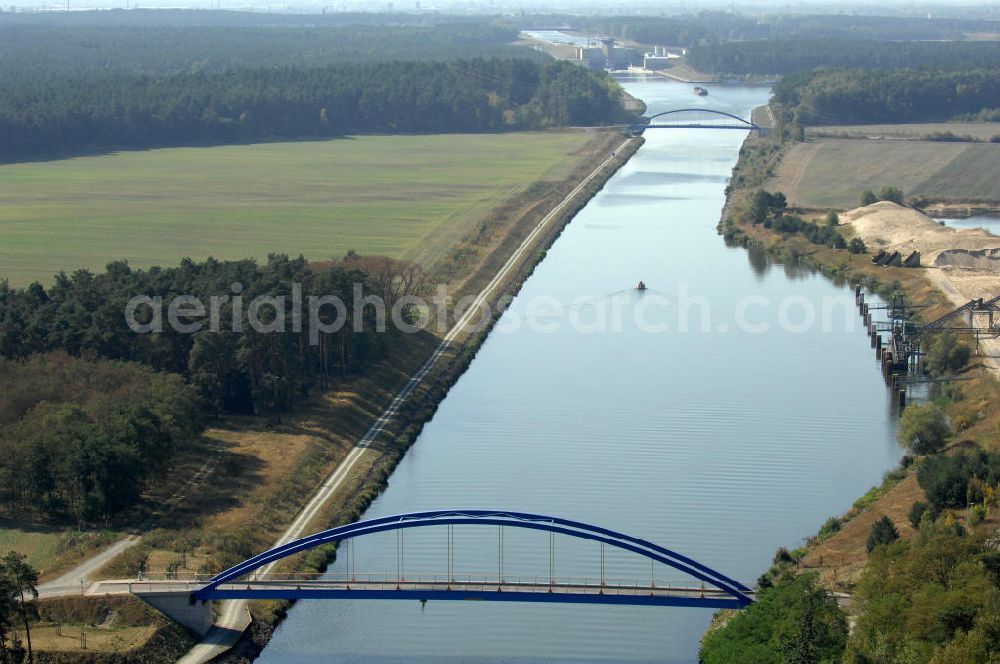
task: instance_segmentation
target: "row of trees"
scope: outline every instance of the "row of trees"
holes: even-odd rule
[[[551,23],[573,24],[605,34],[642,43],[690,47],[697,63],[720,67],[710,70],[737,73],[786,73],[763,65],[769,57],[785,63],[800,58],[809,58],[807,45],[814,45],[831,58],[846,57],[824,42],[845,43],[844,50],[856,48],[877,58],[883,53],[900,51],[891,46],[892,42],[943,41],[963,40],[965,33],[986,31],[990,22],[969,18],[964,19],[842,15],[779,14],[759,16],[750,16],[731,11],[707,10],[699,13],[666,17],[636,16],[597,17],[584,19],[570,16],[547,16]],[[880,51],[874,45],[880,43],[890,45],[886,51]],[[786,43],[790,52],[783,58],[780,53]],[[531,17],[524,20],[528,26],[536,18]],[[759,70],[746,69],[753,66]]]
[[[849,244],[838,230],[839,217],[832,211],[827,216],[825,222],[821,224],[803,219],[796,215],[786,213],[787,203],[785,195],[781,192],[769,192],[763,189],[759,189],[754,192],[742,214],[742,222],[755,225],[760,224],[766,228],[787,234],[801,234],[812,243],[839,249],[848,249],[853,253],[865,253],[866,247],[859,238],[853,238]]]
[[[399,26],[425,26],[469,23],[475,19],[468,14],[446,14],[435,12],[419,12],[334,11],[319,13],[240,11],[229,9],[143,8],[139,7],[84,10],[68,12],[40,12],[12,4],[7,6],[8,12],[0,11],[0,26],[89,27],[183,27],[188,28],[211,27],[249,27],[270,29],[292,27],[307,29],[370,26],[390,27]],[[482,21],[491,22],[495,17],[484,17]]]
[[[862,194],[860,200],[861,206],[867,206],[882,201],[889,201],[901,205],[904,203],[904,194],[902,190],[898,188],[888,185],[880,187],[877,193],[870,189],[865,190]]]
[[[772,228],[778,232],[789,234],[800,234],[813,244],[839,249],[850,249],[855,253],[859,253],[854,247],[849,245],[835,226],[807,221],[796,215],[782,214],[771,220],[765,220],[764,228]]]
[[[255,412],[275,416],[296,406],[310,387],[371,366],[398,337],[392,324],[381,326],[376,307],[364,302],[371,295],[382,299],[388,312],[404,295],[413,295],[424,288],[421,269],[411,263],[351,255],[347,259],[316,269],[304,259],[273,255],[264,266],[250,260],[224,262],[211,259],[198,263],[187,259],[177,267],[133,270],[124,261],[109,264],[105,273],[94,274],[86,270],[57,275],[54,285],[47,289],[36,283],[17,290],[0,281],[0,357],[23,360],[35,354],[61,350],[71,355],[139,362],[158,371],[181,374],[195,386],[212,412]],[[345,306],[337,332],[319,333],[319,326],[310,324],[306,303],[310,296],[338,298]],[[184,330],[169,324],[169,304],[181,295],[197,299],[207,311],[199,330]],[[141,334],[133,330],[126,319],[126,305],[136,296],[163,299],[156,311],[150,304],[134,308],[135,323],[149,325],[159,310],[162,332]],[[317,321],[330,328],[337,322],[339,313],[332,305],[317,310]],[[259,296],[277,298],[254,312],[257,327],[251,322],[252,302]],[[218,332],[213,332],[206,314],[217,297]],[[281,318],[283,332],[273,334],[265,326]],[[296,314],[301,315],[299,329],[292,323]],[[184,326],[193,321],[178,315]],[[305,304],[297,308],[296,297]]]
[[[221,73],[199,72],[152,76],[131,74],[6,77],[0,80],[0,153],[12,159],[91,150],[334,136],[368,132],[417,132],[490,131],[572,125],[599,125],[628,119],[618,102],[621,90],[613,80],[566,62],[539,63],[529,60],[492,59],[450,62],[400,62],[312,67],[242,69]]]
[[[751,15],[728,10],[708,10],[690,14],[667,17],[641,16],[582,16],[569,14],[522,14],[505,20],[526,29],[544,25],[569,25],[632,39],[654,31],[647,42],[687,46],[705,40],[747,40],[816,38],[867,39],[887,41],[912,40],[962,40],[966,32],[994,32],[997,21],[983,20],[974,16],[975,8],[962,8],[965,18],[810,14],[791,13],[763,15],[755,12]],[[192,27],[248,27],[320,29],[341,26],[441,26],[466,24],[474,20],[467,15],[397,12],[335,12],[320,14],[271,13],[203,10],[194,11],[161,9],[103,10],[98,11],[6,13],[0,7],[0,26],[151,27],[175,26]],[[480,22],[491,23],[494,17],[485,17]],[[690,42],[684,40],[684,35],[690,35]]]
[[[695,47],[690,50],[689,62],[699,70],[731,74],[786,75],[822,67],[872,69],[882,70],[925,67],[944,69],[991,67],[1000,66],[1000,42],[924,41],[884,41],[849,39],[779,39],[770,40],[734,41]]]
[[[688,47],[698,44],[716,43],[717,38],[701,18],[709,16],[706,12],[701,16],[659,17],[641,16],[621,16],[590,19],[588,27],[603,35],[607,35],[620,39],[646,44]]]
[[[148,480],[165,469],[177,453],[185,448],[202,430],[202,408],[194,390],[175,374],[157,373],[133,363],[82,360],[60,353],[37,355],[24,362],[0,359],[0,381],[4,386],[4,398],[0,403],[0,503],[7,514],[84,524],[118,513],[138,501]]]
[[[267,27],[147,25],[64,25],[54,24],[5,25],[0,19],[0,59],[7,77],[27,80],[73,71],[77,76],[116,73],[144,74],[154,76],[197,71],[220,72],[246,68],[291,67],[325,67],[333,65],[399,61],[442,61],[497,57],[549,61],[546,55],[511,45],[519,32],[511,25],[487,21],[452,23],[441,25],[353,25],[349,27],[283,27],[271,24]],[[207,12],[190,12],[207,17]]]
[[[879,70],[845,69],[820,69],[787,76],[774,86],[774,99],[793,115],[792,120],[799,125],[939,121],[998,107],[1000,97],[1000,67],[969,69],[942,69],[938,68]]]

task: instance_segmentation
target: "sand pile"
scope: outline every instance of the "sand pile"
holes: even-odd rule
[[[881,249],[898,251],[904,256],[917,249],[921,254],[921,264],[927,266],[950,266],[992,270],[1000,269],[1000,238],[982,229],[959,229],[942,226],[919,211],[890,202],[884,201],[846,212],[841,217],[842,224],[849,226],[860,236],[874,253]]]

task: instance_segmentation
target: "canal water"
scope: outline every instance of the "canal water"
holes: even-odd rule
[[[855,314],[852,290],[811,272],[770,262],[765,255],[726,245],[715,230],[744,131],[667,129],[647,131],[647,142],[566,228],[391,478],[388,489],[370,508],[367,517],[437,508],[499,508],[565,516],[653,540],[752,585],[779,546],[796,547],[828,517],[844,511],[899,460],[894,416],[867,338]],[[261,662],[542,662],[573,661],[692,662],[713,612],[703,609],[459,602],[302,601],[293,608],[262,655]],[[654,78],[628,78],[622,83],[653,112],[700,105],[745,117],[769,96],[764,87],[713,86],[708,97],[696,97],[689,86]],[[497,529],[458,527],[455,534],[455,571],[497,575]],[[505,576],[549,574],[547,535],[504,531]],[[447,571],[445,529],[406,533],[402,566],[407,577]],[[352,548],[357,570],[395,573],[399,564],[395,534],[359,539]],[[556,576],[599,576],[599,546],[560,539],[556,545]],[[679,573],[608,550],[605,577],[685,581]],[[347,572],[346,555],[330,571]],[[640,279],[649,287],[644,293],[633,288]]]
[[[534,39],[555,44],[567,44],[580,47],[585,47],[600,43],[595,40],[585,37],[580,37],[559,31],[549,30],[526,30],[521,33]]]
[[[1000,235],[1000,218],[996,217],[982,216],[973,216],[966,218],[959,219],[945,218],[936,218],[935,220],[940,222],[947,226],[962,229],[975,228],[984,229],[995,235]]]

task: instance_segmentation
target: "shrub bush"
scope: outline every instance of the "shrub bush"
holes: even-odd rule
[[[899,443],[905,448],[917,454],[930,454],[941,450],[944,446],[947,439],[951,434],[951,428],[943,412],[938,406],[929,403],[909,406],[904,412],[900,420],[897,436]]]
[[[934,338],[929,346],[924,366],[931,375],[939,376],[957,372],[967,365],[971,357],[971,349],[966,344],[960,343],[955,334],[939,334]]]
[[[918,467],[917,474],[918,482],[925,492],[930,505],[937,510],[963,507],[967,504],[970,481],[974,478],[985,485],[994,486],[1000,479],[1000,453],[977,452],[977,453],[932,457],[927,459]]]
[[[842,527],[843,523],[839,517],[830,517],[822,526],[819,531],[818,536],[822,539],[824,539],[839,531]]]
[[[873,525],[866,543],[866,549],[869,554],[878,546],[889,544],[899,539],[899,534],[894,524],[888,517],[883,515],[880,519],[876,521]]]
[[[914,529],[919,529],[922,517],[929,507],[927,503],[922,501],[915,501],[912,505],[908,513],[908,520]]]
[[[877,196],[879,201],[889,201],[901,205],[903,204],[904,196],[902,190],[895,187],[886,185],[880,188]]]

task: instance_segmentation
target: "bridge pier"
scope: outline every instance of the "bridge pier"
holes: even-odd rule
[[[190,631],[200,636],[205,636],[212,627],[214,621],[212,600],[196,600],[190,591],[166,592],[146,592],[136,591],[131,593]]]

